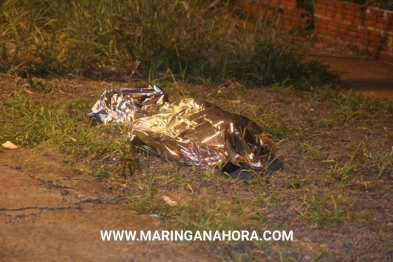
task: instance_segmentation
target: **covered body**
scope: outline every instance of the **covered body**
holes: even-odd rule
[[[163,90],[155,86],[149,86],[144,88],[131,88],[105,91],[93,107],[90,116],[104,123],[112,122],[133,124],[131,140],[145,149],[165,159],[178,162],[179,164],[206,167],[222,165],[225,171],[233,171],[240,168],[262,169],[266,164],[274,158],[275,148],[261,128],[255,123],[246,117],[228,112],[206,101],[189,98],[183,99],[176,103],[167,103]]]

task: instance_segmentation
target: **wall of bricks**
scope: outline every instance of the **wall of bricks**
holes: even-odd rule
[[[393,11],[384,10],[355,4],[348,2],[336,0],[316,0],[316,5],[314,14],[315,34],[335,39],[342,43],[358,46],[363,48],[367,51],[371,57],[393,60]]]
[[[343,44],[357,46],[367,52],[371,56],[369,57],[393,60],[393,11],[369,7],[338,0],[315,0],[316,3],[314,13],[314,34],[322,38],[326,37],[338,41]],[[263,17],[268,22],[280,28],[291,28],[289,27],[306,28],[310,24],[310,16],[305,10],[299,9],[295,0],[236,0],[237,5],[242,8],[244,13],[255,17]]]
[[[266,21],[279,28],[306,28],[310,24],[311,20],[310,14],[304,10],[298,9],[297,8],[296,0],[236,0],[237,5],[242,8],[244,14],[250,15],[254,17],[261,17]]]

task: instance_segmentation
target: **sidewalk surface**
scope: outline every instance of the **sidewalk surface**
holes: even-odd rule
[[[337,47],[330,48],[317,42],[307,55],[307,59],[315,59],[319,60],[323,63],[328,65],[330,70],[340,74],[341,79],[339,83],[341,87],[346,90],[352,89],[355,93],[372,97],[385,98],[393,100],[393,61],[389,61],[369,58],[362,56],[356,55],[351,52],[350,48],[342,47],[341,52],[337,52]]]
[[[159,242],[131,241],[102,241],[100,230],[118,230],[153,231],[161,229],[161,222],[156,217],[145,215],[140,215],[130,210],[123,210],[121,205],[117,204],[116,195],[96,179],[90,176],[81,176],[61,168],[54,157],[48,157],[40,156],[26,165],[21,160],[32,158],[28,149],[7,150],[0,147],[0,261],[130,261],[170,261],[174,258],[178,261],[219,261],[215,254],[204,245],[196,243],[176,243],[168,241]],[[40,167],[40,162],[45,164]]]

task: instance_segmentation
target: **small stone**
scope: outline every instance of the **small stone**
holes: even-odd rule
[[[177,205],[177,201],[171,200],[169,197],[165,196],[163,198],[167,205],[168,204],[170,206],[175,206]]]
[[[8,149],[16,149],[19,147],[17,146],[11,142],[10,141],[6,141],[6,142],[2,144],[2,147]]]

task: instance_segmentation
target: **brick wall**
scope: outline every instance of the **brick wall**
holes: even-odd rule
[[[316,5],[314,14],[315,34],[335,39],[342,43],[358,46],[363,48],[368,51],[371,57],[387,59],[393,60],[393,11],[389,11],[381,9],[364,6],[343,1],[333,0],[316,0]]]
[[[317,36],[330,38],[338,41],[343,44],[357,46],[368,52],[371,57],[393,60],[393,11],[369,7],[338,0],[315,0],[316,3],[314,13],[314,32]],[[305,28],[310,24],[310,16],[305,10],[297,9],[297,5],[296,0],[236,0],[237,5],[243,9],[243,13],[256,17],[262,16],[267,21],[279,28],[288,28],[292,27]]]
[[[242,8],[244,14],[250,15],[254,17],[262,17],[266,21],[279,28],[288,28],[292,27],[297,28],[306,28],[310,24],[311,20],[310,14],[304,10],[297,9],[296,0],[264,0],[266,1],[258,0],[236,0],[236,4]]]

